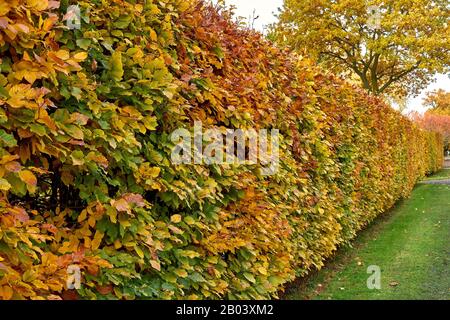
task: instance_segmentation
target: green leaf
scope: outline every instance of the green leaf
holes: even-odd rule
[[[0,124],[4,124],[4,123],[8,122],[8,116],[7,116],[5,111],[4,109],[0,109]]]
[[[47,134],[46,127],[42,125],[36,124],[30,124],[29,127],[31,132],[35,133],[40,136],[45,136]]]
[[[243,274],[246,279],[252,283],[256,283],[256,279],[254,278],[253,274],[246,272]]]
[[[25,183],[17,176],[13,175],[8,176],[8,180],[12,188],[11,187],[11,192],[19,196],[25,196],[27,193],[27,187]]]
[[[82,151],[77,150],[73,152],[72,151],[71,158],[73,162],[73,165],[77,166],[85,164],[84,163],[84,155]]]
[[[124,29],[128,27],[132,19],[132,17],[128,15],[122,15],[115,21],[113,25],[117,28],[120,29]]]
[[[187,216],[184,218],[184,222],[189,225],[191,225],[195,224],[195,219],[190,216]]]
[[[152,116],[148,116],[143,119],[143,122],[145,126],[147,129],[152,131],[156,129],[158,126],[157,118]]]
[[[268,279],[271,284],[275,286],[276,286],[280,285],[283,281],[283,279],[281,277],[277,276],[270,276]]]
[[[82,90],[80,88],[74,87],[71,90],[71,95],[74,97],[79,101],[80,101],[82,97],[81,96]]]
[[[78,127],[74,125],[68,125],[65,127],[65,131],[72,137],[78,140],[83,140],[84,136],[83,131]]]
[[[205,278],[199,273],[197,272],[195,272],[190,275],[189,274],[189,278],[195,282],[206,282]]]
[[[0,129],[0,141],[7,147],[13,147],[17,146],[17,142],[13,135],[14,134],[9,134],[2,129]]]
[[[84,50],[88,50],[91,43],[91,40],[89,39],[78,39],[77,41],[76,39],[76,43],[78,47]]]
[[[0,87],[0,98],[4,98],[5,99],[9,98],[9,93],[7,89],[3,87]]]

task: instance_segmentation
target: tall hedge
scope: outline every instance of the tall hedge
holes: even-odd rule
[[[353,238],[357,232],[403,197],[407,197],[419,178],[440,168],[442,163],[442,142],[440,136],[421,130],[381,101],[314,66],[307,60],[272,46],[257,33],[241,29],[231,22],[230,14],[192,0],[102,0],[80,1],[13,0],[0,2],[0,297],[6,299],[90,299],[95,298],[122,299],[200,299],[205,298],[254,299],[276,297],[283,284],[322,265],[340,244]],[[280,167],[274,176],[262,176],[257,165],[175,165],[169,160],[173,146],[169,135],[177,128],[191,129],[195,120],[202,121],[204,127],[280,129]],[[82,287],[75,291],[66,289],[67,270],[70,265],[80,266],[82,274]],[[73,19],[66,9],[75,3],[81,10],[81,29],[69,29],[66,22]]]

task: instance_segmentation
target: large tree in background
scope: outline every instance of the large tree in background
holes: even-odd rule
[[[424,105],[430,108],[428,111],[428,113],[438,114],[442,115],[446,115],[450,116],[450,92],[444,91],[446,90],[439,89],[439,90],[432,92],[428,94],[424,101]]]
[[[415,94],[430,83],[436,73],[444,73],[449,70],[450,58],[450,33],[449,18],[450,6],[448,0],[285,0],[283,8],[279,16],[280,20],[278,25],[274,26],[272,35],[279,42],[288,45],[302,54],[310,56],[336,73],[360,79],[363,87],[375,95],[385,94],[394,97],[404,97]]]

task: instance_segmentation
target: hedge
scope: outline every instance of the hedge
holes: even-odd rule
[[[380,100],[320,69],[307,60],[270,44],[258,33],[240,28],[231,21],[230,12],[191,0],[101,0],[81,1],[14,0],[0,3],[0,190],[0,299],[263,299],[277,296],[284,284],[317,268],[343,243],[351,239],[377,216],[392,207],[397,200],[408,196],[419,179],[442,166],[442,139],[436,134],[424,131]],[[174,165],[171,160],[172,142],[169,135],[178,128],[192,129],[194,121],[202,121],[204,128],[279,129],[280,163],[277,173],[268,177],[260,174],[261,165],[197,164]],[[66,285],[69,267],[77,265],[81,271],[81,288],[69,291]],[[75,19],[66,9],[75,3],[81,10],[81,29],[68,28],[67,22]]]

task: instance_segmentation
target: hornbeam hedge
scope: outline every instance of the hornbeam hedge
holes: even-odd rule
[[[231,21],[230,13],[192,0],[93,0],[89,1],[1,0],[0,10],[0,297],[4,299],[255,299],[275,297],[284,284],[321,266],[340,244],[353,238],[357,232],[403,197],[407,197],[419,178],[440,168],[442,163],[442,139],[437,135],[422,130],[378,99],[314,66],[307,60],[270,45],[260,34],[240,28]],[[202,121],[204,127],[280,129],[280,167],[274,176],[261,176],[258,165],[173,165],[170,157],[173,146],[169,136],[176,128],[192,128],[194,121]],[[69,267],[74,265],[81,269],[81,289],[68,291],[66,284]],[[81,13],[81,29],[68,28],[75,16],[67,11],[69,5],[78,5]]]

